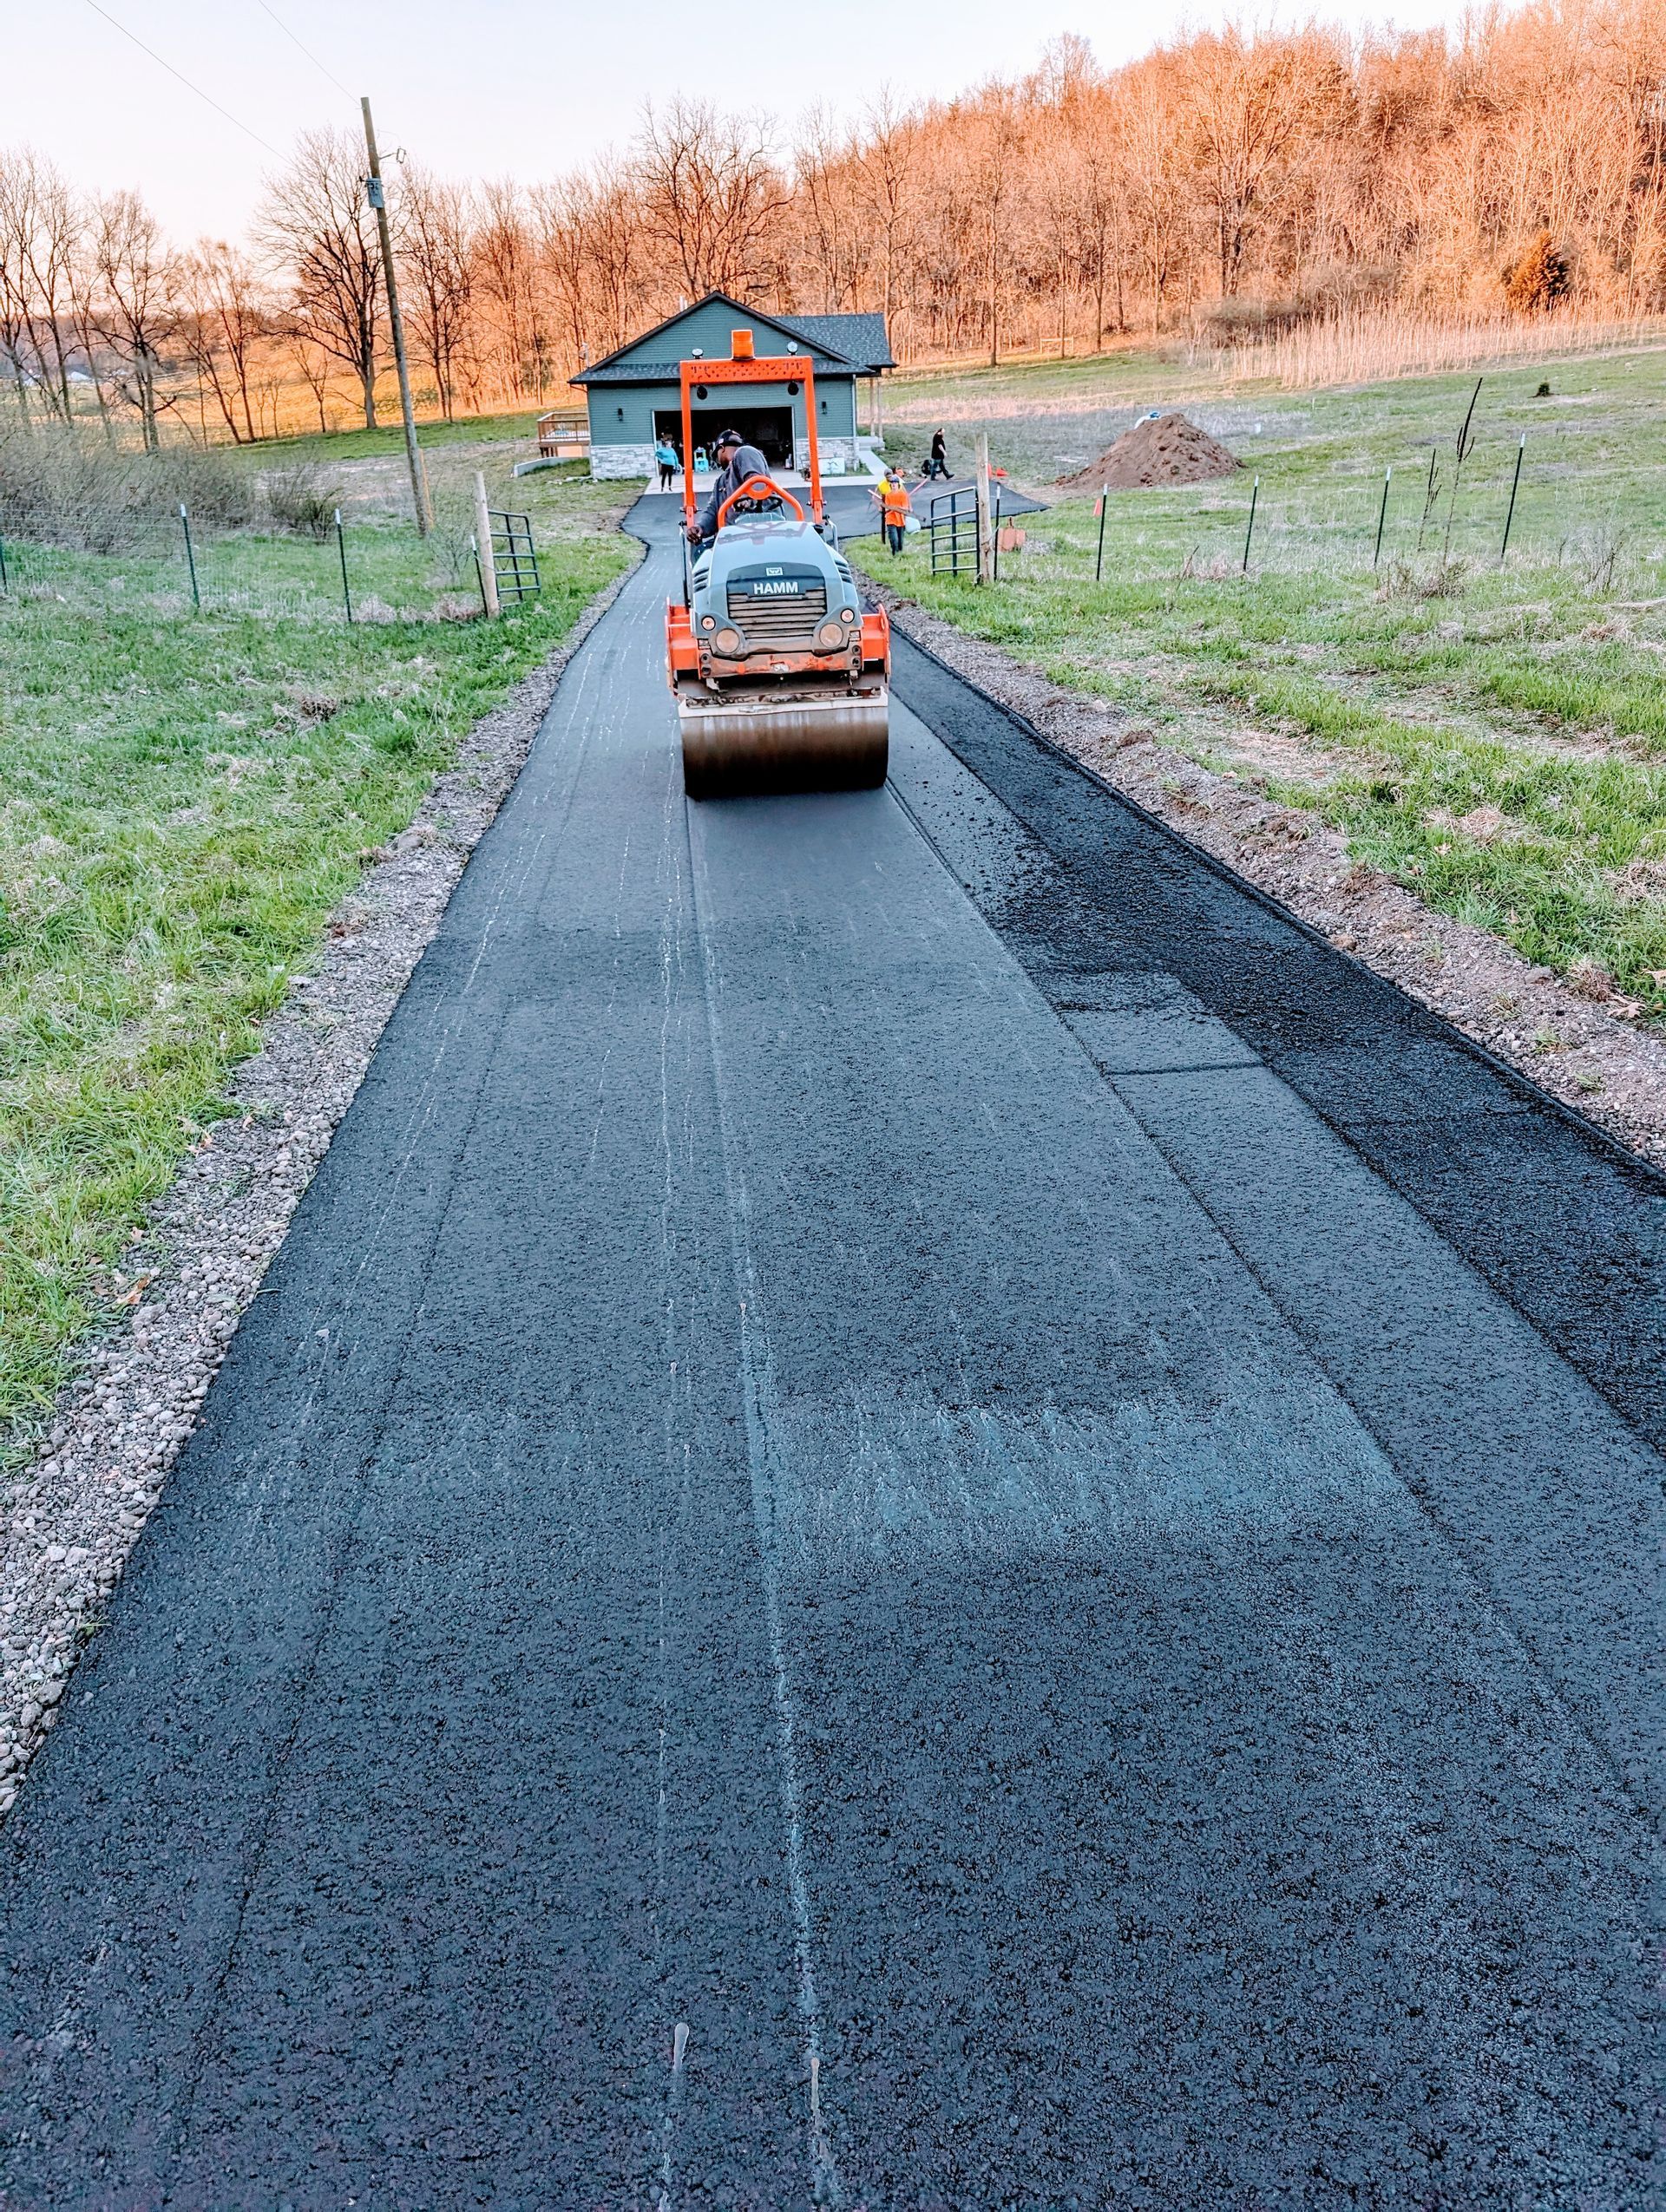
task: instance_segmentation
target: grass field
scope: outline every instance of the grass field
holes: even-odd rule
[[[226,465],[263,482],[272,470],[305,475],[305,489],[323,507],[326,527],[319,537],[268,520],[231,528],[195,520],[187,546],[175,499],[161,488],[119,517],[115,551],[91,554],[75,550],[76,515],[66,511],[59,543],[49,528],[31,539],[7,538],[3,550],[7,584],[13,597],[62,599],[104,611],[143,605],[160,612],[187,613],[193,605],[192,563],[202,605],[211,611],[303,614],[340,618],[344,612],[343,553],[354,620],[467,611],[480,605],[474,545],[474,473],[486,476],[489,506],[528,514],[537,542],[612,528],[622,502],[615,494],[591,484],[585,463],[569,462],[515,479],[512,466],[532,448],[503,417],[475,424],[477,435],[424,446],[436,526],[426,540],[416,533],[403,442],[395,433],[359,433],[220,451]],[[327,525],[332,510],[343,515],[344,545]]]
[[[244,449],[260,462],[300,455],[331,460],[390,455],[404,462],[403,429],[397,414],[391,422],[384,421],[376,429],[300,432],[259,442]],[[538,409],[422,422],[418,426],[418,442],[426,454],[456,445],[515,444],[518,457],[529,457],[535,450]]]
[[[931,574],[923,533],[896,564],[865,544],[857,557],[928,607],[1044,670],[1058,684],[1107,697],[1151,722],[1168,744],[1341,827],[1355,854],[1412,887],[1432,906],[1493,930],[1550,966],[1595,963],[1653,1018],[1666,1014],[1666,427],[1658,405],[1662,355],[1513,366],[1483,383],[1475,444],[1452,505],[1453,443],[1474,377],[1443,376],[1302,396],[1249,391],[1189,411],[1246,460],[1238,475],[1188,488],[1112,493],[1105,523],[1105,581],[1094,582],[1098,524],[1092,499],[1059,497],[1049,479],[1088,460],[1140,410],[1110,400],[1083,363],[945,390],[953,454],[987,426],[994,460],[1056,506],[1026,523],[1027,542],[990,587]],[[1524,431],[1526,455],[1507,564],[1499,560],[1512,474]],[[1384,473],[1394,470],[1381,566],[1372,565]],[[1242,572],[1253,476],[1261,482],[1250,571]],[[1440,474],[1433,510],[1423,515],[1432,452]],[[887,447],[912,452],[912,422]]]
[[[362,856],[405,824],[465,730],[565,635],[593,594],[629,562],[615,489],[538,476],[526,481],[538,504],[544,597],[500,622],[331,619],[188,611],[171,568],[161,583],[120,560],[72,554],[74,593],[38,589],[0,600],[0,1436],[47,1404],[78,1338],[108,1307],[109,1264],[200,1129],[219,1112],[229,1069],[258,1044],[259,1025],[311,958],[331,909],[361,874]],[[404,574],[428,590],[445,548],[416,550],[371,483],[357,487],[365,586],[397,604]],[[239,554],[258,587],[280,599],[288,567],[314,551],[296,540],[242,538]]]

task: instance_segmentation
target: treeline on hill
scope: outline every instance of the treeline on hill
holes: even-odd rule
[[[908,108],[884,97],[854,127],[814,110],[784,141],[768,121],[679,99],[649,111],[629,148],[547,184],[451,182],[413,165],[392,181],[402,287],[426,407],[447,415],[567,398],[569,373],[713,285],[787,311],[883,309],[902,359],[1099,348],[1119,333],[1176,331],[1229,343],[1390,301],[1407,310],[1638,317],[1666,308],[1666,12],[1656,0],[1539,0],[1515,13],[1477,17],[1459,34],[1204,33],[1105,71],[1081,39],[1058,42],[1033,75]],[[36,154],[0,154],[0,370],[26,417],[126,416],[153,446],[170,419],[200,435],[246,441],[283,429],[339,423],[344,389],[357,419],[372,422],[387,350],[377,245],[352,134],[308,132],[270,187],[250,240],[173,247],[133,192],[87,200]]]

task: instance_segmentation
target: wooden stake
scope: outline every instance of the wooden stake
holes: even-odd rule
[[[991,528],[990,470],[987,435],[981,432],[977,437],[975,488],[978,551],[977,580],[981,583],[990,579],[993,568],[993,544]]]
[[[476,470],[474,474],[475,532],[483,600],[488,618],[496,618],[500,612],[493,537],[483,472]]]

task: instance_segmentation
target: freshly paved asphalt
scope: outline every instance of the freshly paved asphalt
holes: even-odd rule
[[[237,1343],[3,1839],[3,2190],[7,2208],[746,2208],[1386,2207],[1624,2212],[1651,2202],[1660,2024],[1649,1976],[1658,1691],[1662,1188],[1125,806],[920,654],[901,651],[893,782],[881,793],[686,808],[660,671],[661,549],[575,659],[518,788],[471,866]]]

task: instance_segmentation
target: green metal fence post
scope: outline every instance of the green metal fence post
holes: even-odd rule
[[[353,616],[344,543],[344,534],[341,510],[338,507],[334,511],[334,525],[338,545],[342,586],[347,624],[352,625]]]
[[[10,586],[6,561],[3,539],[0,537],[0,592],[10,593]]]
[[[200,612],[201,602],[187,505],[180,501],[178,510],[182,527],[194,608]]]
[[[1379,566],[1383,538],[1392,471],[1392,466],[1386,469],[1378,522],[1373,566],[1374,570]]]
[[[1475,439],[1472,433],[1473,420],[1485,378],[1479,376],[1459,435],[1455,455],[1453,484],[1448,503],[1448,513],[1443,545],[1442,560],[1448,560],[1455,516],[1455,504],[1460,485],[1462,468],[1474,448]]]
[[[1106,517],[1108,507],[1108,485],[1103,486],[1099,505],[1098,541],[1096,556],[1095,583],[1102,581],[1102,571]]]
[[[1249,518],[1241,572],[1247,575],[1258,501],[1259,478],[1258,474],[1253,480],[1251,503]]]
[[[1417,551],[1421,552],[1429,514],[1435,502],[1438,461],[1438,448],[1431,451],[1427,485],[1426,490],[1417,543]]]
[[[1501,567],[1505,559],[1525,457],[1525,435],[1524,431],[1520,435],[1499,558]]]
[[[474,556],[478,586],[482,599],[483,615],[489,618],[492,612],[482,560],[478,534],[471,533],[469,542]]]

